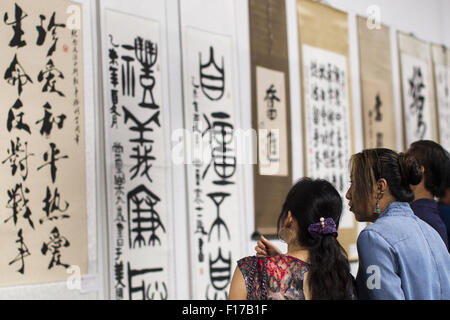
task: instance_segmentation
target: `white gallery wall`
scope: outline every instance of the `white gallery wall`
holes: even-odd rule
[[[76,0],[83,4],[84,33],[85,37],[84,49],[86,60],[84,68],[87,75],[85,85],[93,95],[86,96],[86,136],[91,142],[87,147],[88,206],[89,260],[89,275],[84,279],[82,291],[69,289],[65,282],[0,288],[0,299],[106,299],[110,297],[108,243],[104,163],[103,128],[99,126],[102,120],[101,90],[102,86],[98,72],[100,46],[98,9],[108,5],[109,0],[94,1],[88,0]],[[367,9],[374,5],[380,8],[381,22],[391,27],[391,44],[393,66],[395,103],[397,122],[397,148],[403,150],[403,128],[400,120],[401,110],[400,82],[396,36],[397,31],[412,33],[421,39],[450,47],[450,21],[447,17],[450,12],[450,0],[329,0],[323,2],[349,13],[349,28],[352,92],[355,141],[355,152],[359,152],[363,147],[361,119],[361,108],[356,15],[367,16]],[[176,264],[171,266],[174,299],[191,299],[194,284],[190,277],[190,265],[186,189],[186,174],[184,165],[171,163],[173,201],[170,230],[174,234],[173,251]],[[296,0],[286,0],[290,73],[292,148],[294,181],[303,176],[301,100],[301,91],[297,23]],[[183,128],[183,94],[180,25],[179,0],[165,0],[166,26],[169,83],[169,106],[170,126],[172,131]],[[251,101],[248,8],[248,0],[215,0],[233,2],[236,21],[236,45],[235,52],[239,92],[238,99],[240,106],[240,123],[243,130],[251,128]],[[253,174],[252,165],[242,165],[242,170],[245,189],[241,191],[245,209],[242,216],[245,223],[244,255],[253,255],[256,243],[250,239],[254,231]],[[111,1],[119,10],[121,6],[126,11],[138,13],[142,10],[151,10],[146,0]],[[172,148],[176,147],[182,140],[172,137]],[[275,241],[278,246],[285,251],[285,244]],[[352,270],[355,275],[357,265],[352,263]],[[137,3],[141,4],[135,8],[131,7]],[[201,0],[207,3],[211,0]]]

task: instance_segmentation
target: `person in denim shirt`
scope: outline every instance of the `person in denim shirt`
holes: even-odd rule
[[[369,149],[352,156],[351,163],[351,185],[346,195],[350,208],[359,222],[373,222],[360,233],[357,243],[359,258],[358,274],[356,279],[359,299],[450,299],[450,258],[445,245],[438,233],[428,224],[414,214],[409,204],[415,197],[410,185],[418,185],[422,179],[422,170],[415,158],[409,155],[397,153],[388,149]]]

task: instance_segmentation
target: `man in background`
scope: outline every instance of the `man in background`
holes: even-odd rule
[[[447,159],[448,157],[446,175],[447,176],[446,183],[446,188],[445,195],[439,199],[438,207],[440,215],[447,228],[447,234],[449,238],[449,244],[450,242],[450,153],[446,150]]]

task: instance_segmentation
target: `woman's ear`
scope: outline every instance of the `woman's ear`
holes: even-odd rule
[[[288,214],[286,220],[286,226],[291,226],[294,220],[292,212],[289,209]]]
[[[386,179],[382,178],[377,181],[377,194],[382,194],[386,192],[388,187],[388,183],[387,183]]]

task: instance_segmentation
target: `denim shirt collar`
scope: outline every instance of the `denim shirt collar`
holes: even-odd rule
[[[379,217],[380,218],[386,216],[410,216],[414,215],[414,214],[408,202],[396,202],[394,201],[389,204],[381,213]]]

